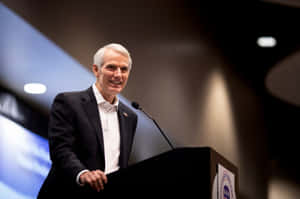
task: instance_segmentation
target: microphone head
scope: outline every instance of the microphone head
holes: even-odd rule
[[[138,103],[136,102],[132,102],[132,106],[136,109],[140,109],[140,107]]]

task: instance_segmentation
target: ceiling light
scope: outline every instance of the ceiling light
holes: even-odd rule
[[[264,48],[268,48],[276,46],[276,39],[274,37],[268,36],[261,36],[263,37],[259,37],[257,40],[258,47],[259,46]]]
[[[28,83],[24,85],[24,90],[26,93],[33,94],[41,94],[45,93],[47,89],[45,85],[40,83]]]

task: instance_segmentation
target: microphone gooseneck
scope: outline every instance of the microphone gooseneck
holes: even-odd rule
[[[159,130],[159,131],[164,138],[165,139],[172,150],[174,149],[174,147],[167,136],[166,135],[162,130],[153,117],[151,116],[143,110],[137,102],[132,102],[131,104],[134,108],[143,112],[147,117],[151,119]]]

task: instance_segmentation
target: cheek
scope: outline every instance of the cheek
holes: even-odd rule
[[[123,79],[125,82],[126,83],[128,79],[128,75],[124,75],[123,78]]]
[[[108,81],[106,77],[105,79],[105,76],[101,75],[99,75],[99,79],[98,79],[101,85],[104,87],[106,86]]]
[[[108,81],[109,77],[108,75],[102,74],[101,77],[102,81]]]

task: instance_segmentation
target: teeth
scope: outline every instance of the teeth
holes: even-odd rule
[[[119,81],[111,81],[111,83],[116,84],[121,84],[121,82]]]

